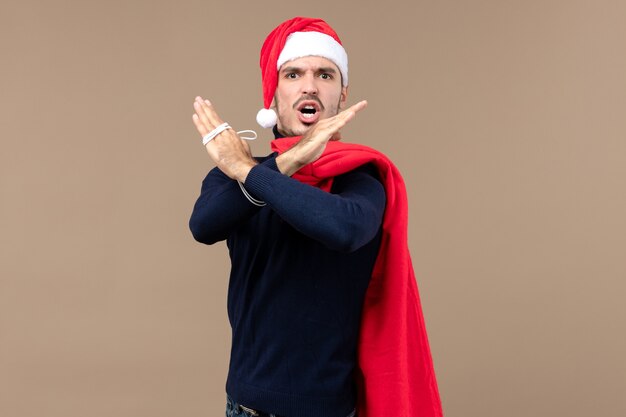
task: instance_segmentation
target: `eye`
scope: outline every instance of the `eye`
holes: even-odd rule
[[[329,80],[333,79],[333,76],[331,74],[327,73],[322,73],[321,76],[322,79]]]
[[[285,73],[285,78],[292,79],[293,79],[297,78],[297,74],[295,72]]]

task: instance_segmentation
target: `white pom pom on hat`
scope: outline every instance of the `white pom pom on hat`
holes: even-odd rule
[[[272,128],[277,122],[277,116],[276,112],[272,109],[264,109],[259,110],[257,114],[256,119],[257,123],[264,128]]]
[[[296,17],[280,24],[267,36],[262,47],[260,57],[260,65],[262,73],[264,108],[259,111],[256,120],[263,128],[272,128],[277,122],[277,114],[271,107],[278,81],[278,70],[282,64],[291,60],[306,56],[321,56],[335,63],[341,72],[343,87],[348,85],[348,64],[347,55],[337,34],[323,19]]]

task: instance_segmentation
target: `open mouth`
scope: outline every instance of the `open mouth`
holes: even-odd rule
[[[306,124],[315,123],[318,119],[321,111],[320,106],[316,101],[309,100],[301,102],[296,109],[299,113],[299,117],[300,121]]]
[[[317,111],[317,110],[314,106],[310,105],[308,105],[299,110],[305,118],[313,118]]]

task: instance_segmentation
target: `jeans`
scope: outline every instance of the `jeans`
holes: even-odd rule
[[[226,417],[285,417],[279,415],[262,412],[257,410],[253,410],[248,408],[247,412],[244,405],[242,409],[241,405],[235,402],[227,395],[226,413],[225,414]],[[346,417],[357,417],[354,409]]]

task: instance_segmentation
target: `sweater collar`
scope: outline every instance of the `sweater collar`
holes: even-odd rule
[[[278,139],[286,137],[282,135],[278,130],[277,125],[274,125],[273,129],[272,129],[275,139]]]

